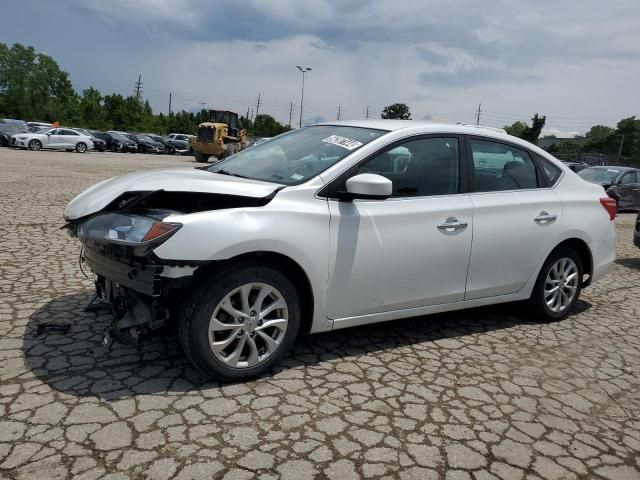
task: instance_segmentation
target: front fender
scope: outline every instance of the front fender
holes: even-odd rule
[[[201,212],[167,217],[164,221],[182,223],[182,228],[165,243],[153,251],[160,258],[166,260],[207,262],[232,259],[240,255],[257,252],[277,253],[288,257],[302,268],[309,279],[314,296],[314,315],[312,332],[329,330],[332,326],[326,315],[326,295],[328,276],[329,238],[329,212],[326,200],[321,199],[292,203],[277,198],[265,207],[252,207]]]

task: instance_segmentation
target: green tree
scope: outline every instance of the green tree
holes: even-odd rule
[[[72,123],[78,120],[78,99],[66,72],[62,71],[54,60],[49,56],[41,53],[37,53],[33,47],[26,47],[17,43],[10,47],[5,44],[0,43],[0,113],[5,116],[31,120],[37,120],[60,121],[66,123]]]
[[[504,129],[508,134],[519,138],[523,138],[524,133],[528,126],[525,122],[518,121],[510,125],[504,125]]]
[[[616,141],[616,154],[619,147],[622,143],[622,155],[640,158],[640,120],[633,116],[622,120],[617,124],[615,133]]]
[[[504,127],[508,134],[521,138],[530,142],[536,144],[546,121],[546,116],[540,116],[537,112],[532,118],[532,122],[531,126],[524,122],[519,121]]]
[[[381,116],[382,119],[392,119],[411,120],[411,115],[410,110],[407,104],[403,103],[396,103],[386,106],[383,110]]]
[[[271,115],[261,114],[254,118],[252,134],[261,137],[272,137],[288,131],[289,127],[281,124],[275,120]]]
[[[82,95],[79,100],[78,110],[79,116],[79,122],[81,126],[88,128],[103,129],[108,127],[102,102],[102,96],[99,91],[92,87],[91,87],[83,91]]]

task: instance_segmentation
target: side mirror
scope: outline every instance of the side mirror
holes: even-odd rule
[[[350,178],[346,182],[347,195],[343,195],[344,199],[376,199],[381,200],[390,197],[393,191],[392,181],[385,177],[380,175],[367,173],[365,174],[360,174]]]

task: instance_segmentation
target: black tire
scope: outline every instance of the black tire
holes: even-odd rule
[[[227,381],[244,380],[258,376],[273,367],[291,348],[298,334],[301,321],[301,309],[299,295],[293,283],[280,271],[268,265],[242,263],[230,267],[219,272],[212,278],[197,288],[190,298],[186,298],[178,324],[178,333],[180,342],[186,355],[195,366],[204,373],[217,379]],[[276,288],[282,295],[287,304],[289,322],[283,338],[275,352],[254,367],[232,368],[216,358],[209,345],[209,322],[216,307],[228,293],[241,286],[252,282],[264,283]]]
[[[530,298],[529,303],[536,318],[541,319],[547,322],[552,322],[562,320],[568,316],[579,298],[582,289],[583,267],[580,257],[576,251],[567,247],[560,247],[553,251],[548,257],[540,271]],[[545,285],[547,276],[554,265],[560,260],[565,258],[573,261],[577,267],[578,273],[578,280],[574,297],[566,308],[561,311],[557,312],[550,309],[545,300]]]
[[[82,142],[78,142],[76,145],[75,150],[79,153],[85,153],[87,150],[87,146],[86,144]]]
[[[137,149],[137,153],[145,153],[145,150],[143,146],[142,145],[138,145]]]
[[[196,162],[201,163],[206,163],[209,159],[210,155],[206,155],[198,151],[196,151],[195,150],[194,155]]]
[[[28,144],[28,148],[31,150],[37,151],[41,150],[42,146],[42,144],[39,140],[33,139]]]
[[[75,150],[71,149],[64,149],[68,152],[72,152]]]

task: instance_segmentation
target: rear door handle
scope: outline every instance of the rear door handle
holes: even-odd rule
[[[437,225],[437,228],[442,231],[449,232],[454,232],[459,230],[466,229],[468,226],[467,222],[461,221],[454,217],[449,217],[442,223]]]
[[[550,214],[546,211],[541,211],[543,212],[540,212],[539,216],[534,218],[535,222],[541,225],[547,225],[552,223],[556,221],[557,220],[557,216],[552,214]]]

